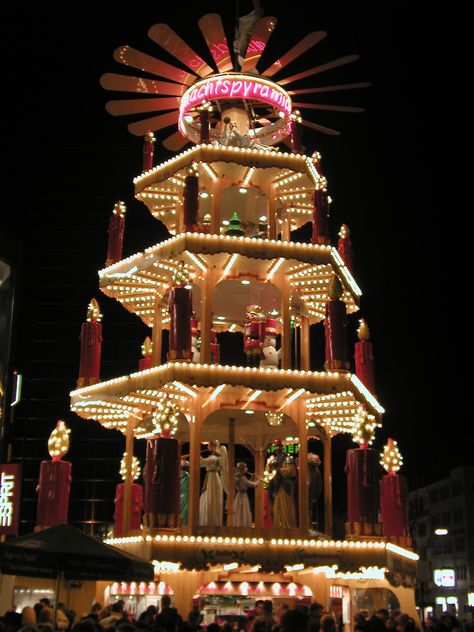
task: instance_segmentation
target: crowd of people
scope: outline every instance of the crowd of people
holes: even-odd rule
[[[56,613],[56,625],[53,625],[53,608],[46,597],[32,607],[27,606],[19,613],[12,611],[6,613],[0,620],[0,632],[51,632],[55,629],[70,632],[233,632],[242,629],[229,622],[219,620],[206,626],[202,622],[203,618],[198,609],[191,610],[184,621],[172,604],[169,596],[163,596],[161,602],[161,611],[155,606],[150,606],[135,619],[125,610],[125,602],[121,599],[110,605],[103,607],[100,603],[95,603],[88,614],[82,617],[77,617],[75,612],[68,610],[63,603],[58,603]],[[299,607],[291,608],[285,603],[278,604],[276,610],[271,600],[258,600],[252,610],[247,613],[247,619],[243,625],[245,632],[343,632],[342,620],[325,612],[322,605],[314,603],[309,607]],[[388,610],[381,608],[370,617],[365,611],[356,614],[354,624],[355,632],[420,632],[418,625],[413,618],[399,610]],[[423,626],[425,632],[460,632],[462,628],[455,614],[451,612],[446,612],[439,618],[428,617]],[[465,632],[474,632],[473,626],[464,625]]]

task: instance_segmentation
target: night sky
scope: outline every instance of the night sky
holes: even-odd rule
[[[363,292],[361,312],[370,326],[376,354],[377,396],[387,411],[376,439],[380,448],[388,436],[398,438],[411,488],[440,478],[459,465],[474,464],[469,437],[464,437],[469,415],[462,400],[464,366],[467,361],[467,316],[452,316],[452,304],[465,311],[464,295],[453,291],[452,278],[463,261],[454,253],[464,227],[453,209],[443,208],[449,216],[449,231],[445,233],[434,207],[440,192],[446,205],[451,184],[443,181],[442,166],[448,158],[437,147],[440,131],[435,122],[441,114],[434,79],[441,55],[434,16],[413,15],[385,3],[314,3],[315,17],[309,16],[306,3],[275,3],[263,3],[266,15],[275,15],[280,20],[263,57],[266,67],[311,30],[327,30],[327,38],[290,65],[291,74],[348,54],[360,53],[360,61],[299,82],[295,88],[370,81],[370,89],[317,95],[319,102],[366,107],[364,114],[306,111],[306,118],[343,132],[337,139],[305,129],[304,142],[309,152],[320,150],[332,198],[331,233],[334,244],[341,222],[349,224],[355,255],[355,277]],[[112,60],[113,49],[124,43],[176,64],[146,36],[150,25],[166,21],[206,59],[206,48],[196,22],[206,12],[221,12],[229,37],[233,31],[235,7],[233,2],[170,3],[108,2],[65,4],[57,10],[37,8],[35,14],[10,8],[3,25],[3,137],[7,142],[8,164],[4,169],[2,224],[22,244],[26,260],[19,289],[16,363],[19,367],[35,312],[27,312],[31,303],[30,288],[42,283],[54,292],[54,283],[35,271],[35,260],[41,265],[42,238],[57,243],[57,256],[50,247],[47,256],[55,260],[55,276],[62,279],[55,329],[60,330],[69,359],[64,368],[68,388],[74,385],[79,357],[78,335],[90,296],[98,296],[104,316],[104,377],[116,376],[137,366],[140,345],[148,330],[118,306],[98,292],[96,271],[104,265],[108,219],[116,200],[123,199],[128,206],[124,257],[155,243],[166,234],[133,195],[133,178],[140,172],[142,141],[126,131],[130,117],[110,117],[103,105],[116,95],[103,91],[98,82],[103,72],[130,72]],[[68,389],[57,393],[51,419],[68,416]],[[40,343],[33,353],[48,355],[48,369],[54,373],[54,359]],[[118,322],[129,326],[123,346],[113,344],[120,335]],[[155,162],[170,156],[157,142]],[[354,315],[349,325],[354,341],[359,315]],[[442,255],[442,246],[452,243],[452,252]],[[251,4],[241,3],[241,14],[248,11]]]

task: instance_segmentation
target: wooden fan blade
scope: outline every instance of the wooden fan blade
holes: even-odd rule
[[[307,94],[328,92],[348,90],[364,88],[370,87],[372,84],[368,82],[360,82],[362,83],[344,84],[318,87],[314,88],[294,90],[289,90],[288,94],[292,95],[303,94]]]
[[[245,54],[244,57],[244,62],[241,69],[243,73],[255,69],[272,33],[275,28],[277,21],[276,17],[268,16],[257,21]]]
[[[121,116],[123,115],[157,111],[162,110],[178,110],[179,106],[179,99],[175,97],[168,98],[161,98],[135,99],[111,101],[107,102],[105,107],[108,113],[115,116]]]
[[[331,111],[358,113],[365,111],[365,109],[360,107],[346,106],[331,105],[321,104],[299,103],[294,102],[293,106],[304,109],[313,109]]]
[[[282,79],[278,81],[279,85],[285,85],[303,78],[329,70],[348,63],[351,63],[359,59],[359,55],[349,55],[332,61],[327,63],[289,77]]]
[[[218,14],[208,14],[199,19],[198,24],[213,58],[220,72],[224,72],[233,69],[233,66],[221,19]]]
[[[178,119],[178,111],[174,111],[168,113],[149,118],[129,124],[127,129],[133,134],[139,136],[144,136],[147,131],[156,131],[170,126],[177,123]]]
[[[328,128],[324,126],[304,120],[302,120],[302,124],[308,127],[329,135],[340,135],[340,132],[331,128]]]
[[[170,79],[175,82],[184,84],[189,86],[196,80],[196,76],[178,68],[125,45],[120,47],[115,50],[113,56],[116,61],[125,65],[130,66],[155,75]]]
[[[289,51],[276,61],[271,66],[261,73],[263,76],[268,77],[272,76],[313,46],[326,37],[327,33],[323,31],[317,31],[309,34],[305,37]]]
[[[148,33],[148,37],[172,55],[192,71],[203,77],[213,73],[214,71],[210,66],[206,64],[202,58],[192,49],[166,24],[156,24],[149,29]]]
[[[141,78],[110,73],[106,73],[100,77],[100,84],[104,89],[114,91],[169,95],[182,96],[186,88],[179,84]]]
[[[190,142],[187,138],[183,137],[183,136],[179,130],[168,137],[163,141],[163,146],[170,151],[180,151],[184,146]]]

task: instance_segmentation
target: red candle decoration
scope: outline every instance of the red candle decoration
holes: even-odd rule
[[[131,497],[130,502],[129,531],[140,531],[142,508],[143,510],[143,489],[141,485],[132,482],[130,490]],[[123,531],[124,501],[125,495],[125,483],[121,483],[116,486],[114,521],[114,537],[121,537],[126,535]],[[131,475],[133,481],[139,478],[141,471],[140,464],[137,458],[133,455],[132,460]],[[127,474],[126,463],[127,453],[124,453],[121,463],[120,473],[124,482]]]
[[[176,430],[178,421],[178,414],[171,404],[160,402],[153,415],[154,433],[162,436],[147,441],[147,450],[145,472],[145,505],[144,522],[147,527],[177,527],[180,511],[180,464],[181,458],[179,442],[171,436]]]
[[[123,241],[125,222],[126,204],[119,200],[115,205],[109,221],[108,234],[108,246],[107,251],[106,266],[109,266],[121,260],[122,259]]]
[[[409,537],[408,522],[408,489],[407,482],[405,477],[397,474],[402,464],[402,458],[396,443],[393,439],[389,438],[381,456],[381,463],[387,472],[380,482],[381,519],[382,518],[384,536],[389,537]]]
[[[199,204],[199,189],[198,178],[194,170],[190,169],[185,179],[185,184],[183,192],[183,206],[184,230],[188,232],[193,232],[197,230],[197,220]]]
[[[299,111],[295,110],[291,116],[291,144],[293,153],[302,153],[302,118]]]
[[[88,385],[95,384],[100,381],[100,368],[102,333],[102,326],[101,321],[102,315],[97,301],[93,297],[88,307],[86,322],[82,324],[80,337],[81,345],[79,375],[77,382],[77,387],[83,387]]]
[[[350,239],[350,231],[346,224],[342,224],[339,233],[338,247],[338,251],[346,266],[352,274],[353,269],[353,265],[352,260],[353,257],[352,252],[352,243]]]
[[[148,131],[145,135],[144,139],[143,156],[143,172],[153,169],[154,144],[156,140],[152,131]]]
[[[192,355],[191,346],[191,328],[192,306],[192,292],[189,283],[189,274],[185,268],[183,262],[181,262],[173,276],[174,287],[170,289],[168,308],[170,315],[169,344],[168,360],[191,360]]]
[[[149,336],[147,336],[144,341],[141,347],[142,357],[139,361],[139,370],[143,370],[151,368],[152,364],[151,363],[152,347],[152,342]]]
[[[200,143],[209,143],[210,141],[209,133],[210,125],[210,109],[205,107],[200,109],[199,113],[200,125]]]
[[[346,310],[345,303],[341,299],[343,292],[342,284],[337,276],[333,274],[329,289],[329,298],[326,302],[325,331],[325,360],[324,367],[326,371],[330,371],[340,369],[349,369],[348,355],[347,350],[347,331]]]
[[[71,463],[60,460],[68,452],[69,444],[69,435],[70,431],[66,426],[64,421],[59,420],[48,441],[48,449],[52,460],[41,461],[39,479],[37,488],[38,498],[36,521],[36,530],[40,530],[54,526],[67,523],[71,475]]]
[[[358,525],[361,533],[367,535],[373,534],[373,529],[370,525],[378,523],[380,466],[377,451],[369,447],[373,440],[376,424],[374,416],[368,414],[364,406],[361,406],[356,417],[353,438],[359,444],[359,448],[348,450],[346,456],[347,491],[348,505],[348,523]]]
[[[370,341],[370,331],[364,319],[361,319],[358,331],[359,342],[356,343],[354,348],[355,354],[355,372],[357,376],[366,387],[368,389],[373,393],[375,392],[374,361],[373,347]]]

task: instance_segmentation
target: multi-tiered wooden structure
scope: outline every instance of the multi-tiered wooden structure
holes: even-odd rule
[[[72,393],[72,409],[82,417],[124,433],[129,473],[135,440],[153,437],[152,417],[160,402],[171,402],[178,413],[177,440],[189,445],[189,512],[186,526],[130,530],[131,472],[124,481],[122,537],[111,542],[157,563],[158,579],[170,586],[185,613],[196,594],[235,594],[293,598],[306,594],[336,611],[344,601],[344,620],[349,626],[354,609],[361,606],[358,590],[381,589],[370,603],[382,606],[388,590],[395,592],[404,611],[414,611],[412,584],[416,554],[370,529],[336,542],[332,538],[331,452],[335,435],[354,431],[361,409],[380,425],[383,408],[363,380],[350,371],[326,322],[326,337],[332,349],[326,352],[326,369],[316,370],[311,359],[310,326],[324,326],[331,301],[342,302],[348,315],[358,311],[361,292],[353,276],[346,250],[331,246],[327,229],[327,184],[321,170],[319,154],[305,155],[301,145],[301,123],[330,133],[334,131],[303,120],[294,108],[292,94],[281,87],[300,75],[276,82],[271,78],[289,62],[324,37],[325,33],[312,33],[260,75],[255,69],[276,21],[274,17],[258,19],[245,55],[233,66],[218,15],[205,16],[199,23],[217,66],[215,72],[166,25],[153,26],[148,35],[175,56],[189,69],[188,73],[124,46],[116,50],[116,60],[174,82],[108,74],[101,81],[107,89],[147,93],[149,98],[111,102],[107,107],[114,115],[176,109],[129,125],[132,133],[147,134],[144,155],[146,169],[134,180],[136,197],[166,226],[172,237],[119,261],[110,242],[106,268],[99,272],[101,290],[151,327],[153,346],[147,368],[103,382],[81,377],[82,387]],[[264,487],[256,487],[254,525],[247,527],[233,527],[233,493],[228,495],[224,526],[214,527],[198,524],[201,483],[200,455],[204,444],[216,439],[227,446],[229,459],[228,484],[233,489],[236,446],[244,446],[251,452],[257,476],[263,477],[268,448],[277,437],[299,446],[297,526],[288,529],[264,526]],[[214,332],[243,332],[247,305],[257,305],[278,320],[281,354],[279,366],[238,366],[221,350],[222,361],[216,362]],[[202,336],[198,363],[187,353],[167,353],[163,347],[163,331],[170,326],[169,291],[183,273],[189,277],[193,312]],[[322,441],[324,525],[319,534],[312,531],[308,511],[307,441],[315,438]],[[180,130],[164,141],[166,146],[177,151],[190,141],[194,146],[153,167],[153,131],[177,123]],[[295,242],[291,232],[312,221],[312,243]],[[117,207],[109,232],[121,243],[122,211]],[[229,234],[235,212],[248,234]],[[281,141],[292,141],[291,152]],[[329,295],[336,284],[340,291]]]

